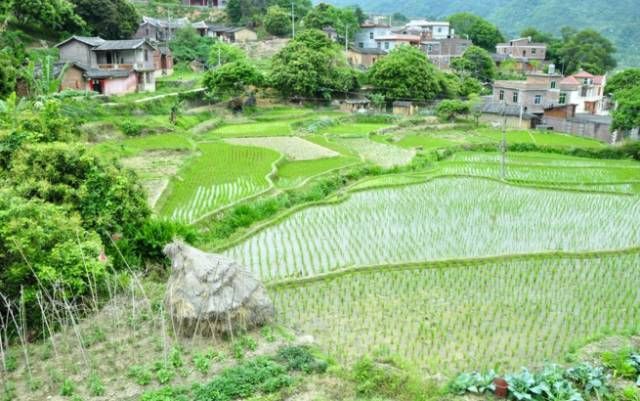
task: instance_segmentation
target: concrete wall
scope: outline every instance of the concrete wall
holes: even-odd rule
[[[137,78],[135,73],[131,73],[127,78],[118,78],[106,79],[104,85],[104,95],[119,95],[136,92],[138,84]]]
[[[506,125],[508,129],[529,129],[534,127],[531,120],[524,119],[520,120],[519,117],[511,116],[506,117],[507,120]],[[502,126],[504,122],[504,117],[500,115],[496,114],[482,114],[479,119],[480,123],[488,124],[499,127],[503,127]]]
[[[611,139],[610,125],[608,124],[593,122],[588,122],[545,116],[545,124],[552,127],[554,131],[569,133],[585,137],[597,139],[601,141],[609,143]]]
[[[70,62],[77,62],[85,65],[92,66],[96,66],[96,59],[95,55],[91,50],[89,46],[79,41],[75,40],[71,40],[63,45],[59,48],[60,54],[60,60]]]

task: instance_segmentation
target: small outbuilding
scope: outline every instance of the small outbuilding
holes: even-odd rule
[[[367,111],[370,103],[368,99],[346,99],[340,103],[340,111],[349,113],[353,113]]]
[[[415,114],[417,108],[412,102],[408,101],[394,101],[392,105],[392,111],[394,115],[411,116]]]

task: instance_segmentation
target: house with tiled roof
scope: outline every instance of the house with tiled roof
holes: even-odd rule
[[[584,113],[594,115],[608,115],[609,111],[609,100],[604,94],[604,90],[606,83],[606,75],[594,75],[584,71],[565,77],[559,83],[560,90],[559,99],[559,105],[571,104],[576,106],[575,111],[576,114]]]
[[[133,37],[136,38],[145,38],[152,41],[165,42],[170,40],[176,35],[177,31],[186,27],[191,27],[201,36],[208,36],[208,25],[203,21],[191,22],[186,18],[162,19],[145,16],[143,16],[143,19]]]
[[[146,39],[114,40],[107,40],[97,37],[73,36],[55,45],[59,49],[60,61],[69,67],[63,70],[61,89],[89,90],[108,95],[115,95],[141,91],[155,91],[155,76],[159,66],[154,55],[161,53],[157,47]]]
[[[529,73],[526,80],[498,80],[493,83],[493,101],[497,103],[503,103],[522,106],[524,111],[535,114],[542,114],[546,105],[553,104],[558,104],[559,94],[560,96],[559,82],[563,79],[562,74],[552,73]]]

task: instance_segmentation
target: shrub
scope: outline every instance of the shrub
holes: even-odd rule
[[[140,136],[142,133],[143,125],[135,121],[129,120],[123,120],[118,126],[124,135],[129,136]]]
[[[186,389],[170,387],[165,387],[161,389],[143,393],[141,397],[140,396],[140,401],[189,401],[188,392]]]
[[[469,104],[460,100],[443,100],[437,105],[436,110],[437,115],[443,120],[448,121],[454,121],[456,117],[462,115],[466,115],[470,112],[470,108]]]
[[[312,373],[314,372],[321,373],[325,372],[328,366],[326,362],[315,358],[311,352],[309,347],[303,346],[290,346],[279,349],[277,356],[277,359],[285,363],[288,371],[302,371],[306,373]]]

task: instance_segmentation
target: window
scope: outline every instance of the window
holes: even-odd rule
[[[442,28],[440,27],[438,27],[437,32],[440,33],[442,32]]]
[[[149,61],[148,50],[145,49],[144,52],[144,61],[147,62]]]
[[[430,53],[432,52],[433,48],[433,47],[430,43],[427,47],[427,51]]]
[[[499,100],[503,101],[504,99],[504,94],[505,94],[504,90],[500,90],[499,93]]]
[[[588,93],[588,88],[585,86],[584,85],[581,89],[581,96],[583,97],[587,97]]]
[[[381,42],[377,42],[377,46],[380,50],[381,46]]]
[[[359,42],[358,45],[361,49],[362,48],[364,47],[364,43],[363,42]]]
[[[148,26],[145,30],[145,35],[148,36],[149,36],[149,30]]]
[[[537,51],[537,49],[533,48],[531,51],[532,55],[535,55]]]
[[[385,49],[389,49],[389,43],[387,40],[385,43]]]
[[[375,33],[371,32],[369,34],[369,39],[372,39],[370,40],[374,39],[374,34]]]
[[[513,92],[513,94],[512,99],[513,103],[518,103],[518,92],[517,91]]]
[[[566,102],[566,95],[568,95],[564,92],[561,92],[559,95],[559,104],[565,104]]]
[[[534,102],[534,104],[539,105],[541,104],[542,100],[542,95],[535,95]]]
[[[526,57],[526,50],[523,50],[522,53],[523,57]]]
[[[551,89],[556,89],[557,85],[557,82],[554,80],[552,80],[550,84]]]

